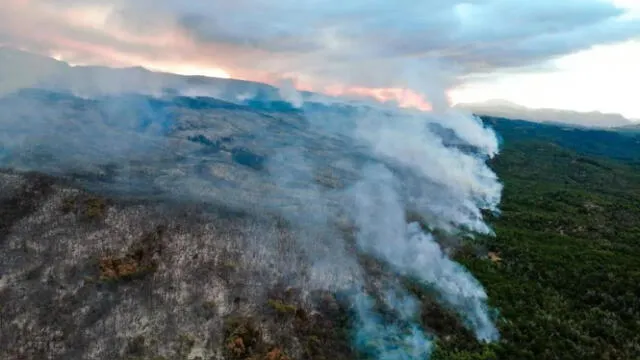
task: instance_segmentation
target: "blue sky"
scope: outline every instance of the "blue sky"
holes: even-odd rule
[[[628,117],[640,118],[640,101],[634,100],[640,88],[640,0],[539,0],[535,1],[491,0],[448,1],[440,0],[245,0],[223,1],[169,0],[8,0],[0,16],[0,43],[51,55],[74,63],[120,66],[138,65],[172,72],[234,77],[275,83],[284,78],[291,78],[302,88],[317,90],[336,89],[410,89],[436,104],[446,101],[461,102],[503,99],[534,107],[547,107],[586,111],[619,112]]]

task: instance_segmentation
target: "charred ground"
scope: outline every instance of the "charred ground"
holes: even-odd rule
[[[278,218],[260,217],[223,208],[214,209],[197,204],[172,204],[116,198],[74,187],[72,181],[40,174],[1,171],[2,196],[0,203],[2,211],[1,260],[0,316],[2,357],[8,359],[64,359],[79,358],[114,359],[215,359],[342,359],[367,358],[352,348],[350,295],[291,287],[291,278],[302,274],[289,274],[264,257],[284,258],[289,261],[300,255],[290,243],[293,233]],[[424,325],[447,338],[463,339],[464,348],[479,348],[479,344],[453,313],[439,306],[424,289],[411,290],[424,299]],[[374,259],[362,257],[363,266],[371,272],[371,281],[393,280],[394,275]],[[261,253],[246,244],[255,239],[269,242],[274,253]]]

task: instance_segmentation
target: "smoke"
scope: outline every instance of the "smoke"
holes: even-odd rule
[[[399,324],[390,324],[379,314],[374,310],[375,302],[365,294],[357,294],[355,301],[355,307],[357,315],[357,328],[355,336],[355,342],[359,349],[366,354],[382,360],[402,360],[427,359],[432,351],[432,342],[417,325],[409,323],[416,314],[417,306],[415,299],[408,297],[396,298],[396,294],[390,291],[387,295],[387,304],[398,316],[403,323]]]
[[[303,103],[303,99],[300,93],[298,92],[292,79],[283,79],[279,85],[279,94],[281,98],[285,101],[289,102],[290,104],[296,108],[300,108]]]
[[[486,306],[487,296],[480,283],[476,280],[460,265],[447,258],[432,236],[423,232],[417,223],[407,224],[403,205],[399,197],[400,182],[385,166],[368,166],[364,171],[364,179],[354,187],[355,204],[354,208],[356,223],[360,229],[357,239],[360,250],[375,256],[393,266],[398,273],[408,276],[434,288],[440,295],[445,303],[455,309],[475,332],[479,340],[497,340],[498,334]]]
[[[44,91],[26,90],[0,99],[0,147],[3,151],[0,160],[2,166],[30,169],[54,173],[73,171],[81,172],[94,170],[97,165],[124,164],[132,160],[146,158],[150,153],[154,157],[163,156],[169,144],[165,136],[169,130],[171,122],[169,115],[153,105],[152,101],[142,96],[115,97],[97,101],[80,99],[67,94],[54,94]]]
[[[290,169],[272,169],[272,176],[283,179],[290,176],[310,192],[296,212],[296,223],[308,223],[321,216],[328,229],[337,214],[348,214],[356,229],[356,244],[360,253],[371,256],[392,267],[396,273],[414,280],[435,291],[442,305],[457,312],[467,327],[482,341],[496,341],[499,336],[484,288],[464,267],[448,258],[433,236],[416,223],[409,223],[405,215],[408,209],[418,212],[432,229],[491,233],[491,229],[483,222],[481,209],[497,211],[502,187],[496,176],[486,165],[486,160],[498,153],[497,136],[476,118],[451,111],[428,114],[368,107],[359,107],[346,112],[331,110],[320,111],[308,106],[303,108],[312,129],[327,139],[345,137],[341,154],[358,153],[350,167],[356,174],[344,189],[327,191],[308,182],[314,169],[327,165],[332,159],[331,155],[314,159],[304,158],[298,155],[313,146],[300,143],[291,152],[298,154],[283,162],[307,173],[304,177]],[[425,359],[432,350],[431,336],[425,335],[417,320],[419,313],[418,300],[396,285],[382,282],[372,295],[362,289],[353,299],[356,316],[355,344],[363,351],[379,359]],[[367,280],[346,270],[341,261],[333,261],[333,268],[349,275],[353,287],[366,289]],[[375,304],[381,299],[395,317],[391,319],[377,312]],[[331,250],[336,259],[348,258],[335,243]],[[311,246],[302,240],[303,249]],[[326,253],[321,263],[326,264]]]
[[[464,118],[452,112],[442,114],[434,114],[425,116],[405,115],[383,116],[372,114],[364,114],[359,119],[356,129],[356,137],[368,145],[376,155],[385,159],[403,175],[403,188],[409,207],[420,213],[429,215],[435,226],[451,230],[458,227],[463,227],[469,230],[484,233],[491,232],[482,219],[480,207],[496,211],[500,200],[501,186],[496,176],[487,166],[485,160],[497,153],[497,141],[494,133],[482,125],[478,119],[471,117]],[[438,125],[435,129],[430,125]]]
[[[215,93],[226,99],[236,99],[244,93],[250,97],[236,104],[205,97],[187,97],[169,93],[156,97],[122,93],[113,96],[114,89],[82,99],[67,93],[28,89],[0,98],[0,166],[60,174],[91,174],[89,185],[115,191],[218,203],[258,213],[274,213],[286,220],[296,234],[296,244],[305,257],[304,276],[291,282],[304,288],[337,291],[358,289],[352,299],[354,315],[354,345],[377,359],[424,359],[432,352],[434,334],[427,334],[419,322],[419,301],[395,281],[379,281],[372,287],[369,271],[359,264],[362,256],[371,257],[388,266],[397,275],[411,279],[434,291],[443,307],[453,309],[482,342],[499,339],[482,285],[462,266],[449,258],[429,231],[492,233],[482,217],[482,209],[498,211],[502,186],[485,161],[498,153],[497,136],[476,118],[435,105],[436,112],[425,113],[377,104],[340,102],[338,97],[321,103],[313,95],[305,97],[287,83],[280,89],[242,83],[227,84]],[[407,220],[406,212],[418,213],[426,228]],[[185,93],[191,86],[188,82],[162,83],[179,85],[176,94]],[[292,103],[296,108],[281,106],[281,99]],[[192,87],[202,92],[207,87],[197,83]],[[94,89],[102,88],[97,76]]]
[[[496,341],[499,337],[483,286],[462,266],[449,259],[432,235],[426,232],[416,223],[408,223],[405,215],[408,208],[416,211],[429,221],[429,226],[450,231],[457,230],[492,233],[482,219],[481,208],[497,211],[502,187],[484,161],[498,153],[496,135],[477,119],[452,112],[428,115],[403,111],[359,106],[351,111],[321,110],[308,106],[303,108],[312,130],[326,142],[322,146],[327,149],[332,140],[345,138],[339,156],[353,153],[349,167],[355,176],[340,176],[348,185],[339,190],[326,190],[311,181],[313,172],[319,168],[332,166],[333,154],[327,151],[322,158],[312,156],[314,144],[299,142],[287,151],[288,155],[280,159],[280,167],[271,167],[271,176],[280,181],[279,188],[298,192],[299,205],[290,219],[296,224],[320,224],[327,231],[340,214],[346,214],[356,227],[356,244],[360,254],[369,255],[391,266],[396,273],[418,282],[436,292],[443,306],[454,309],[480,341]],[[361,290],[353,299],[356,316],[355,344],[363,351],[379,359],[417,359],[427,357],[433,347],[429,336],[425,335],[416,319],[419,315],[418,300],[402,290],[398,293],[398,286],[381,283],[373,296]],[[344,262],[349,256],[338,243],[332,243],[329,254],[318,251],[318,244],[308,244],[303,237],[298,240],[302,248],[315,249],[308,254],[327,269],[328,255],[336,257],[330,268],[343,274],[355,288],[366,289],[367,280]],[[387,308],[397,315],[392,321],[376,312],[375,302],[382,298]]]

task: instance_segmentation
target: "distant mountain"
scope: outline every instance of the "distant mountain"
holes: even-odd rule
[[[480,116],[484,123],[496,131],[503,142],[518,143],[534,141],[554,144],[581,154],[601,158],[608,158],[636,164],[640,164],[640,133],[629,131],[625,132],[615,128],[606,129],[600,128],[586,128],[569,125],[561,126],[549,123],[539,123],[523,120],[517,120],[488,116]],[[636,125],[635,129],[640,130],[640,126]]]
[[[188,76],[150,71],[142,67],[114,68],[98,66],[72,66],[65,62],[8,47],[0,47],[0,96],[27,88],[38,88],[56,91],[67,91],[79,96],[90,96],[123,93],[140,93],[152,95],[167,93],[177,93],[188,96],[206,96],[234,102],[247,100],[268,102],[283,100],[278,88],[262,83],[231,79],[225,79],[200,76]]]
[[[617,127],[614,129],[621,132],[636,133],[640,133],[640,123],[633,123],[635,124],[620,126],[621,127]]]
[[[464,109],[473,112],[474,114],[524,120],[543,123],[554,123],[588,127],[612,128],[633,125],[633,121],[624,117],[619,114],[613,114],[597,112],[577,112],[568,110],[550,109],[534,109],[525,107],[508,101],[500,100],[491,100],[483,103],[467,103],[457,104],[455,107]]]

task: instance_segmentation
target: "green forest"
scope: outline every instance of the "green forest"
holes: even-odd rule
[[[477,239],[456,256],[485,286],[492,306],[500,310],[498,325],[502,336],[500,343],[488,345],[470,344],[467,336],[454,336],[452,340],[438,340],[435,359],[467,359],[640,359],[640,166],[640,139],[637,135],[595,130],[576,129],[491,118],[484,118],[502,137],[502,152],[490,163],[505,185],[499,216],[488,215],[496,236]],[[489,257],[476,255],[479,248],[489,253]]]

